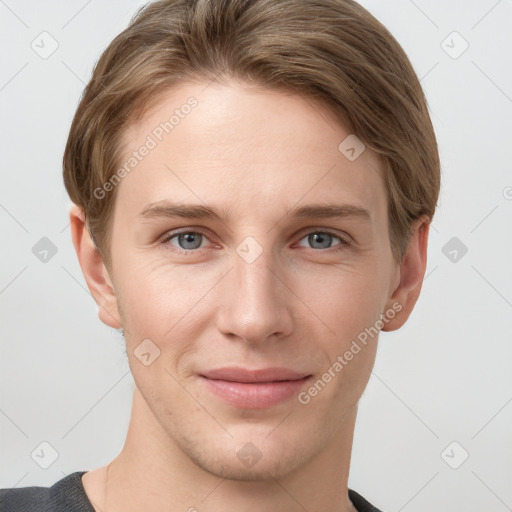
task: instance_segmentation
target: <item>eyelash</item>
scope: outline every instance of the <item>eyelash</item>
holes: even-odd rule
[[[169,233],[161,242],[164,245],[171,247],[171,250],[179,254],[183,254],[189,256],[199,252],[202,249],[195,249],[187,250],[172,246],[169,242],[174,238],[182,234],[186,234],[191,233],[196,234],[200,234],[208,239],[208,234],[200,229],[192,230],[188,229],[178,231]],[[339,239],[341,243],[331,248],[321,249],[310,249],[316,252],[327,252],[331,250],[342,250],[351,245],[351,241],[347,238],[342,237],[336,233],[327,229],[308,231],[300,240],[302,240],[312,234],[327,234]]]

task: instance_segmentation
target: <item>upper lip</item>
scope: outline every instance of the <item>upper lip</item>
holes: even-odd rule
[[[268,382],[290,380],[298,380],[311,375],[306,373],[294,371],[290,369],[279,367],[271,367],[260,369],[246,369],[239,367],[224,367],[203,372],[200,376],[215,380],[223,380],[235,382],[249,383],[262,382]]]

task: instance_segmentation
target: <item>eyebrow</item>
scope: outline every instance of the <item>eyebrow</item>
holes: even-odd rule
[[[166,200],[146,205],[137,216],[142,219],[167,218],[176,217],[190,219],[198,219],[209,218],[224,222],[229,216],[226,210],[219,211],[213,207],[199,204],[184,204],[172,203]],[[346,218],[348,217],[359,218],[366,221],[371,221],[371,215],[369,211],[359,206],[352,204],[344,204],[340,205],[328,204],[312,204],[295,209],[286,211],[286,215],[295,218],[305,219],[328,218]]]

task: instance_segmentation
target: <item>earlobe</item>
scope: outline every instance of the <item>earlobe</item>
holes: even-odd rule
[[[98,307],[98,314],[101,321],[111,327],[118,329],[122,327],[117,303],[117,299],[111,279],[105,266],[101,254],[94,244],[87,229],[85,219],[85,214],[82,208],[73,204],[69,210],[72,239],[82,271],[88,287]]]
[[[386,323],[382,329],[384,331],[391,331],[396,330],[403,326],[409,317],[419,297],[426,268],[427,260],[427,251],[430,220],[425,214],[412,224],[412,233],[402,262],[398,270],[398,283],[387,302],[385,311],[393,310],[398,312]]]

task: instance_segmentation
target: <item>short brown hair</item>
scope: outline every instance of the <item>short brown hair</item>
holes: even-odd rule
[[[397,262],[401,261],[408,242],[412,223],[425,213],[432,221],[440,189],[440,165],[436,139],[422,88],[410,62],[400,45],[384,26],[354,0],[161,0],[144,5],[133,17],[128,27],[114,39],[100,57],[82,96],[71,126],[63,158],[63,174],[65,186],[72,201],[84,209],[88,229],[107,266],[111,264],[110,233],[116,188],[103,199],[93,193],[113,176],[121,162],[123,133],[166,93],[184,81],[235,79],[273,89],[287,89],[324,103],[340,122],[382,158],[388,201],[389,235],[393,256]]]

